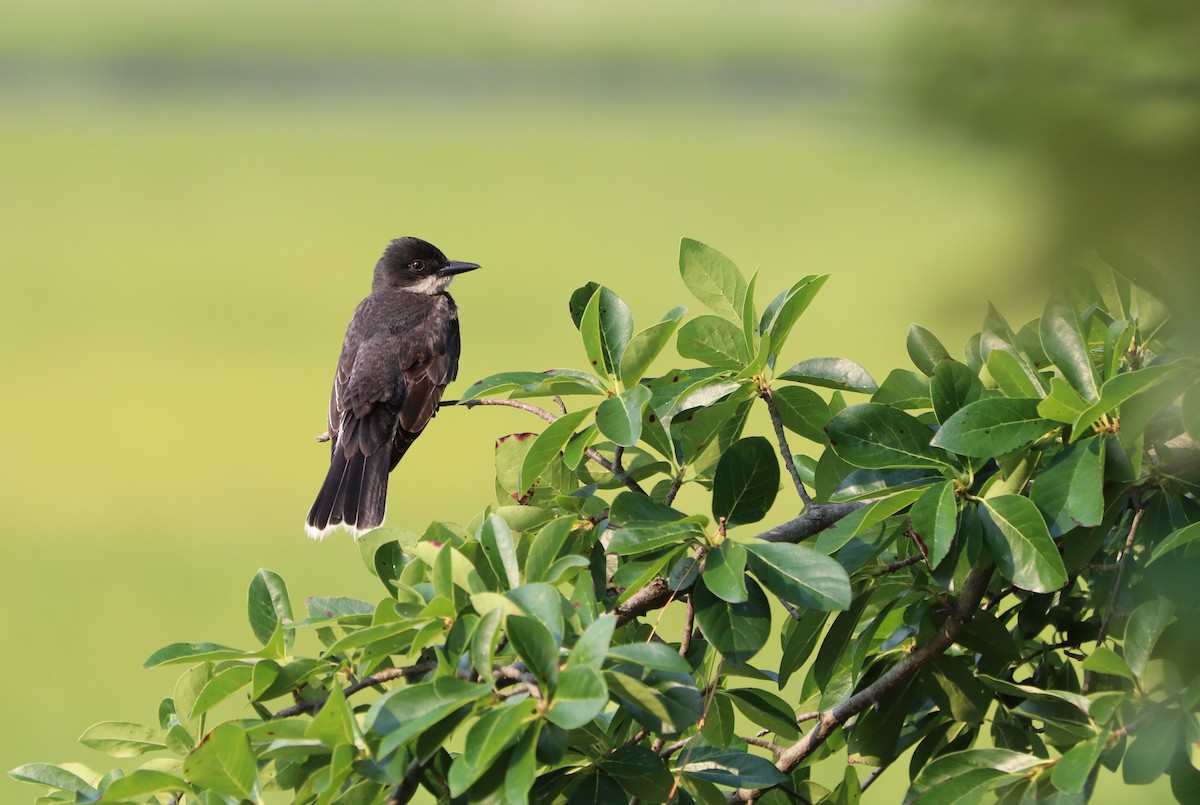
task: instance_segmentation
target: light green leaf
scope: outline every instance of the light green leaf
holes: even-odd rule
[[[517,398],[577,395],[604,395],[607,391],[606,386],[593,375],[575,369],[553,369],[542,372],[507,372],[494,374],[475,382],[462,395],[460,400],[464,402],[488,396],[506,393],[509,398]]]
[[[628,306],[616,293],[605,287],[601,286],[598,312],[600,329],[601,347],[606,369],[610,376],[617,376],[622,358],[633,331],[633,316]]]
[[[1103,518],[1104,502],[1104,471],[1105,451],[1103,437],[1095,437],[1074,444],[1063,450],[1048,467],[1036,476],[1030,496],[1047,520],[1051,536],[1057,537],[1077,526],[1088,527],[1098,526]]]
[[[164,647],[153,653],[143,664],[143,668],[151,668],[163,665],[186,663],[216,662],[227,660],[245,659],[256,656],[254,653],[240,650],[213,643],[175,643]]]
[[[623,391],[620,395],[606,399],[596,409],[596,424],[602,434],[616,444],[628,447],[636,444],[640,438],[643,414],[643,410],[650,400],[651,394],[649,389],[641,385],[637,385]]]
[[[782,297],[782,299],[777,306],[774,301],[764,314],[761,334],[770,341],[769,353],[775,355],[779,354],[792,328],[828,279],[828,275],[809,275],[796,282]]]
[[[1040,593],[1053,592],[1066,584],[1067,574],[1061,557],[1036,506],[1027,498],[1017,495],[1002,495],[979,501],[979,514],[987,544],[993,555],[1001,574],[1012,581],[1019,588]]]
[[[1095,371],[1092,365],[1086,338],[1077,313],[1070,303],[1056,297],[1048,303],[1040,321],[1041,342],[1046,353],[1073,388],[1086,400],[1094,403],[1099,397]]]
[[[325,745],[331,748],[344,744],[354,744],[356,732],[354,718],[341,686],[335,682],[331,686],[328,697],[306,729],[304,737],[321,741]]]
[[[974,786],[982,784],[984,790],[990,788],[992,783],[1013,775],[1017,775],[1039,766],[1049,765],[1051,761],[1032,755],[1004,749],[989,749],[979,748],[948,753],[940,756],[926,764],[917,774],[903,801],[907,805],[919,802],[923,805],[927,803],[978,802],[981,795],[966,799],[945,796],[943,792],[934,793],[935,789],[958,780],[966,784],[965,792]]]
[[[740,369],[749,362],[749,357],[741,330],[737,325],[724,318],[712,315],[702,315],[691,320],[678,329],[677,350],[681,357],[698,360],[709,366],[726,369]]]
[[[518,740],[523,726],[535,717],[537,702],[530,698],[488,710],[472,726],[466,736],[464,751],[456,757],[450,767],[447,779],[452,797],[459,797],[488,770],[502,752]]]
[[[1185,546],[1200,537],[1200,522],[1188,525],[1171,532],[1154,548],[1149,559],[1146,563],[1146,567],[1156,561],[1162,556],[1169,552]]]
[[[938,364],[950,359],[949,353],[939,340],[928,330],[916,324],[912,324],[909,329],[906,343],[908,354],[914,365],[926,375],[932,377]]]
[[[592,407],[582,410],[565,414],[552,423],[538,436],[525,454],[521,466],[518,484],[521,489],[527,489],[533,485],[542,473],[563,450],[577,429],[592,413]]]
[[[519,615],[509,615],[506,620],[505,630],[514,649],[545,690],[552,691],[557,683],[559,674],[559,649],[550,631],[538,619]]]
[[[519,740],[510,757],[504,780],[504,790],[508,805],[528,805],[530,792],[536,782],[538,762],[537,749],[542,723],[535,722],[533,726],[526,730]]]
[[[616,616],[604,615],[593,621],[579,638],[569,653],[567,664],[569,668],[584,666],[600,669],[607,654],[616,623]]]
[[[937,567],[949,552],[957,529],[957,499],[954,493],[954,481],[945,481],[927,489],[913,505],[910,514],[913,533],[922,540],[928,551],[927,560],[930,567]]]
[[[1038,400],[997,397],[981,399],[965,406],[947,420],[932,440],[933,445],[961,455],[980,458],[987,458],[1004,454],[1044,436],[1057,426],[1038,415]]]
[[[1124,659],[1111,649],[1105,646],[1097,646],[1082,663],[1083,669],[1092,672],[1123,677],[1131,681],[1135,681],[1133,674]]]
[[[774,502],[778,490],[780,477],[779,465],[770,442],[762,437],[749,437],[738,441],[725,450],[718,463],[714,479],[712,509],[715,519],[724,518],[728,527],[757,522],[765,516]]]
[[[1140,682],[1154,648],[1163,631],[1174,619],[1174,605],[1164,598],[1158,598],[1142,604],[1134,610],[1126,624],[1124,636],[1124,653],[1126,662],[1136,678]]]
[[[493,685],[474,683],[452,677],[442,677],[435,681],[407,685],[387,692],[373,703],[364,721],[365,728],[383,737],[379,750],[380,756],[386,755],[405,744],[460,708],[491,693]],[[490,679],[491,666],[489,662],[488,671]]]
[[[878,386],[867,371],[860,365],[848,359],[832,357],[809,358],[794,365],[778,375],[778,379],[792,381],[840,390],[871,394],[878,390]]]
[[[587,304],[579,322],[579,330],[587,358],[594,372],[603,379],[609,376],[607,370],[602,342],[600,318],[601,288],[597,287]]]
[[[905,409],[925,409],[931,407],[930,384],[928,378],[916,372],[904,369],[893,369],[883,381],[871,399],[872,402]]]
[[[1106,746],[1107,733],[1103,733],[1077,744],[1063,754],[1052,771],[1051,780],[1055,787],[1062,791],[1073,794],[1080,794]]]
[[[819,444],[824,444],[826,440],[824,428],[832,416],[828,405],[817,393],[806,387],[788,385],[771,389],[771,396],[779,413],[781,422],[786,428]]]
[[[85,746],[105,753],[112,757],[133,757],[165,748],[165,735],[161,730],[129,722],[107,721],[90,726],[77,740]]]
[[[630,339],[621,358],[619,377],[626,387],[632,387],[641,379],[651,364],[667,344],[677,328],[682,317],[687,310],[682,307],[676,307],[667,312],[661,321],[639,332]]]
[[[693,586],[691,594],[697,624],[707,640],[729,662],[735,665],[745,664],[765,645],[770,633],[770,608],[768,600],[760,587],[751,579],[746,580],[748,599],[744,602],[732,604],[720,599],[710,592],[702,579]]]
[[[189,721],[206,712],[250,683],[253,669],[250,664],[237,664],[224,669],[216,673],[203,688],[187,717]]]
[[[1177,364],[1159,364],[1118,375],[1106,381],[1101,389],[1099,401],[1078,416],[1073,426],[1072,441],[1077,439],[1091,432],[1089,426],[1104,414],[1115,411],[1132,398],[1145,392],[1173,378],[1181,370]]]
[[[746,290],[745,281],[735,264],[721,252],[695,240],[683,238],[680,245],[679,262],[681,276],[686,287],[698,300],[718,314],[736,320],[741,316]]]
[[[665,643],[654,642],[650,643],[635,643],[608,647],[608,659],[613,662],[626,663],[650,670],[685,674],[690,673],[691,669],[687,661]]]
[[[9,776],[18,781],[48,786],[70,792],[84,795],[90,801],[96,797],[98,793],[95,787],[73,772],[60,766],[46,763],[34,763],[22,765],[8,772]]]
[[[96,802],[101,803],[114,803],[126,801],[156,793],[165,792],[175,793],[182,792],[190,793],[192,789],[183,779],[175,775],[159,770],[145,768],[135,770],[120,778],[114,780],[104,789],[103,796]]]
[[[248,595],[248,614],[251,628],[258,640],[264,644],[268,642],[279,625],[290,627],[293,621],[292,609],[285,582],[278,574],[266,569],[260,569],[250,583]],[[284,628],[285,645],[290,649],[294,636],[294,628]]]
[[[208,789],[216,793],[241,800],[252,799],[258,783],[256,760],[248,739],[242,728],[233,722],[225,722],[213,729],[183,761],[182,772],[184,779],[198,787]]]
[[[848,576],[842,566],[831,558],[808,547],[789,543],[772,543],[757,541],[746,545],[748,566],[757,578],[772,592],[794,605],[816,610],[825,611],[847,609],[851,600],[851,590]]]
[[[870,501],[820,532],[815,546],[820,553],[831,554],[844,546],[852,539],[865,533],[918,500],[926,491],[921,488],[908,488],[893,492],[878,500]]]
[[[703,575],[707,587],[717,597],[729,603],[739,603],[748,599],[745,584],[746,549],[739,543],[727,539],[715,548],[709,551],[705,557]]]
[[[1039,398],[1043,396],[1042,382],[1035,370],[1014,352],[1007,349],[996,349],[990,353],[986,361],[988,372],[1007,396],[1014,398]]]
[[[939,423],[944,423],[956,412],[967,405],[983,397],[984,393],[983,385],[975,373],[967,365],[951,360],[943,360],[936,365],[930,383],[930,391],[931,403]]]
[[[1088,403],[1062,378],[1052,377],[1050,383],[1050,392],[1038,405],[1038,414],[1047,419],[1066,424],[1073,424],[1089,407]]]
[[[574,665],[563,671],[560,675],[557,688],[545,717],[550,721],[565,729],[574,729],[582,727],[601,714],[608,702],[608,689],[598,670],[587,665]]]
[[[825,429],[833,449],[842,459],[856,466],[874,469],[942,467],[948,464],[947,457],[931,445],[932,434],[928,427],[916,418],[902,411],[876,403],[866,403],[848,407],[834,416]]]

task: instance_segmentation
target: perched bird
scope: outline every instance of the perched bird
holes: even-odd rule
[[[333,442],[329,472],[306,519],[306,532],[316,540],[340,526],[357,535],[381,525],[385,514],[388,476],[436,412],[445,387],[456,377],[461,347],[457,309],[446,289],[454,275],[480,268],[476,263],[450,261],[432,243],[406,236],[390,242],[375,267],[371,294],[358,305],[348,328],[336,370],[329,408],[328,431],[317,439]]]

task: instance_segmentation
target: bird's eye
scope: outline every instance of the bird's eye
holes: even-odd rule
[[[410,268],[414,271],[420,272],[425,269],[425,265],[423,261],[419,260],[415,260],[410,264]]]

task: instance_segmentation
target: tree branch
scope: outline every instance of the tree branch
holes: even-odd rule
[[[994,566],[983,567],[975,566],[969,574],[957,601],[936,635],[924,644],[918,647],[882,675],[873,683],[821,715],[812,729],[795,744],[785,750],[776,763],[776,767],[785,774],[789,773],[826,741],[834,731],[852,717],[879,703],[916,672],[946,651],[957,639],[978,608],[994,571]],[[728,796],[728,803],[751,802],[769,789],[750,790],[742,789]]]
[[[830,527],[843,518],[870,501],[855,501],[845,503],[823,504],[814,503],[805,509],[801,515],[758,535],[758,538],[768,542],[785,542],[798,543]]]
[[[376,686],[384,682],[402,678],[409,682],[412,678],[436,669],[437,662],[425,662],[406,667],[386,669],[359,680],[343,689],[344,696],[348,697],[366,688]],[[293,717],[308,712],[318,712],[327,701],[328,697],[299,703],[277,711],[273,717],[278,718]]]
[[[615,609],[614,613],[617,618],[616,626],[620,627],[649,612],[664,606],[673,598],[674,593],[670,588],[666,580],[662,578],[656,578]]]
[[[812,507],[813,503],[800,477],[789,447],[779,411],[774,401],[771,388],[763,388],[760,396],[766,404],[774,429],[783,461],[793,480],[794,484],[806,510]]]

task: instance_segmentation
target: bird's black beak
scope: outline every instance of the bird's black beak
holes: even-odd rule
[[[479,264],[467,262],[452,261],[437,271],[437,276],[451,276],[480,268]]]

